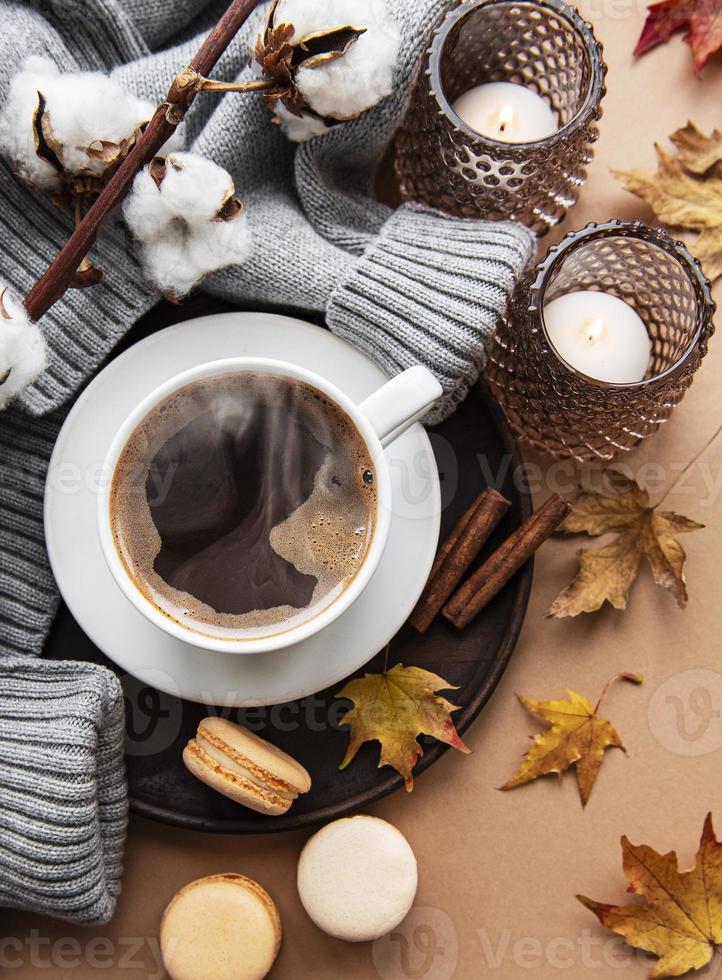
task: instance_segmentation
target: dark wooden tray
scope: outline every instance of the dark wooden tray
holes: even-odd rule
[[[126,699],[128,776],[132,811],[157,820],[204,832],[263,833],[308,827],[356,811],[403,786],[401,778],[390,768],[377,769],[379,744],[367,743],[345,772],[338,769],[348,742],[348,730],[337,725],[344,709],[335,696],[344,683],[303,700],[278,706],[242,710],[215,708],[216,712],[246,724],[300,760],[309,770],[314,781],[311,792],[298,800],[287,815],[270,819],[238,806],[194,779],[180,761],[183,747],[194,734],[199,720],[213,710],[163,694],[122,673],[92,644],[63,605],[60,609],[45,651],[52,658],[89,660],[108,666],[121,676]],[[523,622],[532,579],[532,563],[527,564],[468,629],[460,633],[440,618],[423,637],[404,626],[391,643],[389,663],[413,664],[432,670],[459,687],[449,698],[462,709],[453,715],[460,733],[468,727],[491,696],[511,656]],[[485,386],[480,383],[452,418],[433,430],[432,440],[440,469],[443,503],[442,538],[481,489],[491,481],[513,504],[483,553],[481,560],[531,512],[529,496],[519,490],[522,461],[511,431]],[[175,321],[228,307],[205,300],[177,309],[157,309],[134,331],[130,342]],[[441,758],[447,747],[432,739],[422,738],[424,753],[414,772],[418,775]],[[383,650],[364,669],[370,672],[383,670]],[[454,456],[454,474],[447,471]]]

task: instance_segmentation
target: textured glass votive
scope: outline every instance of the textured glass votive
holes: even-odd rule
[[[591,144],[597,139],[606,70],[601,48],[590,27],[574,9],[559,0],[512,2],[508,0],[467,0],[449,12],[436,31],[426,60],[422,64],[406,117],[397,136],[395,164],[403,196],[457,215],[478,218],[518,220],[541,235],[559,221],[576,201],[592,157]],[[481,84],[499,81],[521,84],[543,98],[557,116],[559,131],[532,143],[498,142],[471,129],[451,107],[462,94]]]
[[[614,221],[603,224],[591,224],[581,231],[569,234],[560,245],[551,248],[542,263],[519,280],[504,320],[497,326],[486,369],[487,380],[516,432],[536,448],[560,457],[571,457],[581,461],[610,460],[655,432],[682,398],[707,351],[715,305],[699,263],[683,245],[662,232],[637,223],[626,224]],[[600,381],[581,373],[562,358],[550,340],[544,317],[545,306],[562,295],[586,290],[603,292],[622,300],[642,319],[652,346],[646,374],[640,382],[617,384]]]

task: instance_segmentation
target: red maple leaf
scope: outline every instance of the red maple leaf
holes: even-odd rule
[[[718,51],[722,45],[722,0],[664,0],[649,7],[646,21],[634,53],[639,56],[658,44],[665,42],[675,33],[682,30],[686,31],[684,40],[690,44],[693,53],[695,74],[700,73],[710,55]]]

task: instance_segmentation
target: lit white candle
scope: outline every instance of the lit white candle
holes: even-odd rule
[[[557,118],[551,108],[538,94],[522,85],[505,82],[490,82],[475,87],[458,98],[452,108],[461,119],[472,129],[482,135],[499,142],[514,143],[534,142],[549,136],[558,130]]]
[[[562,358],[571,366],[591,378],[610,383],[633,383],[641,381],[647,372],[651,354],[651,344],[645,324],[633,308],[619,298],[603,292],[591,291],[578,291],[561,296],[546,305],[543,312],[548,337]]]

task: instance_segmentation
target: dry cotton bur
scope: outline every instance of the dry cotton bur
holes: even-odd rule
[[[323,132],[336,123],[356,117],[391,92],[393,71],[399,50],[400,36],[397,27],[388,15],[383,2],[360,3],[355,0],[274,0],[265,28],[256,45],[255,58],[268,85],[265,95],[266,102],[276,114],[276,119],[291,140],[301,141]]]
[[[341,122],[355,118],[390,93],[400,42],[399,30],[389,17],[384,0],[359,5],[358,0],[274,0],[254,49],[255,79],[232,84],[205,78],[187,67],[171,85],[183,112],[197,92],[259,92],[288,138],[298,142],[321,134]],[[93,72],[61,73],[48,58],[30,57],[14,77],[0,119],[0,149],[18,176],[34,192],[48,194],[56,205],[73,210],[77,223],[133,149],[157,107],[127,92],[108,76]],[[180,126],[149,165],[139,172],[124,203],[123,217],[138,243],[143,272],[150,283],[172,298],[181,297],[210,272],[248,260],[252,246],[248,223],[231,175],[213,162],[183,149],[183,132]],[[3,305],[0,317],[0,408],[34,379],[47,363],[42,334],[0,283]],[[77,288],[92,286],[103,276],[87,257],[79,266],[70,284]]]

